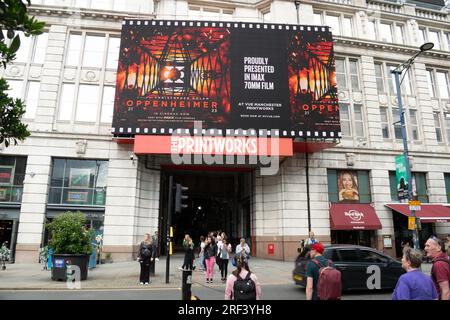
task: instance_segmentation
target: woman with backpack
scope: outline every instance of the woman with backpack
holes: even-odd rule
[[[206,266],[206,283],[213,283],[214,269],[215,262],[218,249],[217,251],[217,246],[214,240],[211,236],[208,236],[206,240],[206,246],[205,244],[204,254]]]
[[[261,300],[261,287],[256,275],[251,272],[247,263],[243,256],[238,256],[236,260],[237,268],[228,278],[226,283],[225,296],[225,300]]]
[[[153,261],[155,257],[155,253],[153,249],[153,245],[151,239],[150,234],[146,233],[144,236],[144,241],[140,242],[137,261],[140,262],[140,285],[148,285],[150,282],[150,265],[151,261]]]

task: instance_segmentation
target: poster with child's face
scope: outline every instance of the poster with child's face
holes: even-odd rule
[[[359,201],[359,190],[357,177],[357,173],[352,171],[340,171],[338,174],[338,182],[339,202],[352,201]]]

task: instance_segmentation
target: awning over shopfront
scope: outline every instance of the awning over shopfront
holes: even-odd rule
[[[332,203],[329,211],[331,223],[331,230],[377,230],[382,228],[381,223],[372,205],[368,204],[338,204]]]
[[[438,222],[450,222],[450,207],[445,206],[441,204],[421,204],[421,210],[416,212],[416,217],[420,218],[421,222],[425,223]],[[398,212],[406,216],[412,216],[411,212],[408,204],[400,204],[386,204],[386,206],[393,210]]]

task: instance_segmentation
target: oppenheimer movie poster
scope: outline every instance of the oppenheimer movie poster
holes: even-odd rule
[[[202,121],[203,129],[236,129],[279,130],[281,135],[306,137],[306,132],[320,132],[319,137],[337,137],[340,130],[332,35],[328,27],[246,23],[189,21],[126,20],[123,25],[116,89],[113,125],[113,134],[167,134],[179,128],[192,129],[195,121]]]

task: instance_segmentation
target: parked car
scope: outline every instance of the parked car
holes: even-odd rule
[[[337,269],[341,271],[342,281],[342,290],[369,290],[367,283],[368,278],[374,273],[367,267],[375,265],[380,268],[381,276],[381,289],[391,289],[395,288],[398,279],[405,271],[403,270],[400,262],[375,249],[367,247],[351,245],[332,245],[326,246],[323,255],[326,258],[333,261]],[[306,288],[306,265],[310,259],[309,254],[303,257],[300,253],[295,262],[295,267],[293,271],[293,279],[295,283]]]

